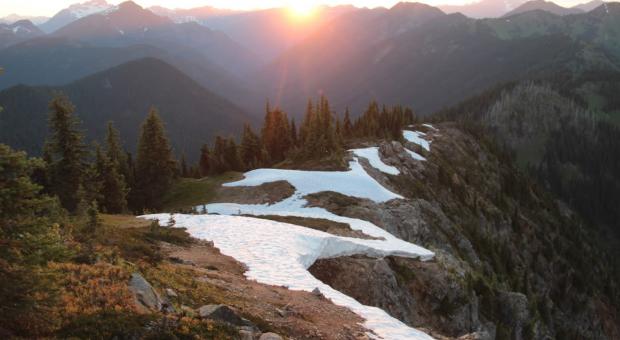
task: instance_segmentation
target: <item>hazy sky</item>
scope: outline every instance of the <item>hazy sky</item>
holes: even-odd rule
[[[298,2],[333,5],[338,4],[353,4],[359,7],[375,7],[379,6],[390,7],[397,3],[399,0],[317,0],[315,1],[305,0],[300,1],[286,0],[182,0],[136,0],[136,2],[145,7],[156,5],[174,8],[188,8],[208,5],[223,8],[246,9],[277,7],[283,7]],[[73,3],[87,1],[85,0],[0,0],[0,16],[4,16],[12,13],[17,13],[23,15],[40,15],[51,16],[57,12]],[[474,2],[470,0],[419,0],[432,5],[447,4],[454,4]],[[563,0],[556,3],[572,4],[580,1],[572,0]],[[108,0],[109,3],[118,4],[124,0]],[[583,0],[584,3],[589,0]]]

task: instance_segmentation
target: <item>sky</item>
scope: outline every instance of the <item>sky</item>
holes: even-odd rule
[[[144,7],[148,7],[156,5],[172,8],[189,8],[203,6],[207,5],[222,8],[227,8],[247,10],[261,8],[284,7],[297,3],[310,3],[318,5],[322,4],[327,5],[350,4],[360,7],[391,7],[399,1],[397,0],[317,0],[315,1],[307,0],[215,0],[134,0]],[[73,3],[87,1],[85,0],[0,0],[0,17],[15,13],[22,15],[51,16]],[[418,0],[432,5],[449,4],[462,4],[475,1],[469,0]],[[575,2],[574,0],[555,1],[560,4],[564,3],[571,4]],[[117,4],[125,0],[108,0],[109,3]]]

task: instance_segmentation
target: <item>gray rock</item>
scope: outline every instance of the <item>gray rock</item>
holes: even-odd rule
[[[270,333],[264,333],[260,336],[259,340],[283,340],[283,338],[279,335],[278,334],[269,332]]]
[[[316,296],[319,297],[323,297],[323,295],[319,288],[318,287],[314,289],[311,293]]]
[[[243,318],[237,314],[234,310],[229,307],[225,305],[206,305],[199,308],[198,313],[201,318],[220,321],[228,323],[232,325],[239,326],[250,327],[251,329],[255,327],[249,320]]]
[[[177,298],[178,296],[176,292],[172,289],[171,288],[167,288],[165,291],[167,296],[171,298]]]
[[[151,285],[143,276],[138,273],[133,273],[130,280],[129,285],[129,289],[133,294],[135,298],[137,305],[147,310],[151,310],[158,311],[162,310],[162,305],[164,301],[161,298]]]

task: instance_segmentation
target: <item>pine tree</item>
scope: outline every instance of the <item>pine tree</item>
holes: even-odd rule
[[[50,113],[49,125],[50,127],[50,135],[46,143],[46,148],[49,153],[49,168],[50,191],[58,196],[63,206],[70,211],[75,211],[78,203],[78,190],[84,178],[87,165],[86,166],[85,158],[87,154],[85,145],[83,141],[84,137],[82,132],[78,130],[79,123],[77,119],[73,114],[75,109],[66,96],[57,96],[49,103]]]
[[[226,161],[225,155],[227,151],[228,144],[226,139],[218,135],[215,139],[213,153],[211,160],[212,167],[215,174],[220,174],[225,172],[231,170],[230,166]]]
[[[263,159],[262,156],[262,148],[259,137],[255,134],[249,124],[245,124],[240,149],[240,153],[241,159],[247,169],[254,169],[260,167],[262,164]]]
[[[87,197],[86,202],[97,202],[99,207],[104,211],[108,213],[122,213],[127,211],[128,206],[127,197],[129,191],[125,182],[124,177],[120,172],[120,168],[118,162],[109,158],[107,154],[102,153],[98,145],[96,148],[96,154],[93,172],[93,179],[89,181],[89,185],[97,189],[98,195]]]
[[[342,133],[344,138],[350,138],[352,135],[352,130],[353,128],[350,116],[349,108],[347,107],[345,111],[345,114],[343,122],[343,128]]]
[[[136,200],[138,209],[156,209],[160,208],[161,198],[169,188],[172,183],[175,176],[176,165],[163,124],[156,109],[152,108],[142,126],[141,132],[138,143],[138,151],[136,163]]]
[[[106,154],[110,161],[118,163],[118,172],[123,175],[125,183],[129,187],[133,183],[133,179],[129,154],[123,149],[120,134],[114,127],[113,122],[108,122],[106,140]]]
[[[201,148],[200,153],[201,151],[199,162],[199,170],[200,176],[205,177],[209,175],[212,170],[211,161],[211,156],[209,148],[207,144],[204,144]]]
[[[32,182],[30,177],[35,170],[43,168],[45,164],[40,160],[27,158],[26,153],[13,151],[10,147],[0,144],[0,236],[0,276],[2,281],[0,292],[0,329],[9,334],[26,338],[32,338],[27,334],[21,334],[17,332],[49,324],[53,319],[53,313],[49,313],[49,308],[54,301],[57,285],[54,279],[46,268],[47,261],[63,261],[67,259],[68,253],[58,224],[63,220],[63,212],[57,199],[41,194],[41,186]]]
[[[291,135],[289,123],[286,113],[278,108],[271,110],[268,104],[261,138],[263,146],[267,151],[271,160],[274,162],[279,162],[285,159],[287,153],[291,147]]]
[[[227,142],[226,149],[224,156],[226,162],[229,166],[230,170],[235,171],[243,171],[244,167],[237,145],[233,137],[230,137]]]

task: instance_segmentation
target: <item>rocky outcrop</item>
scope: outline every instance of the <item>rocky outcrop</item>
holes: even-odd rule
[[[433,250],[436,254],[434,261],[426,263],[400,258],[373,259],[358,257],[319,260],[309,269],[316,277],[364,303],[382,308],[393,316],[438,338],[489,339],[525,339],[568,338],[611,339],[618,331],[618,314],[609,313],[609,303],[603,308],[594,308],[600,300],[590,292],[606,288],[605,267],[599,262],[601,256],[575,215],[525,178],[498,149],[449,124],[441,124],[438,130],[426,129],[427,137],[432,140],[431,153],[413,144],[395,141],[379,143],[381,160],[387,164],[398,168],[400,175],[388,175],[372,167],[368,162],[360,161],[370,175],[384,186],[406,198],[380,204],[331,192],[325,192],[308,196],[309,205],[325,208],[335,214],[370,221],[400,238]],[[422,154],[428,161],[415,161],[404,148]],[[583,278],[588,272],[600,274]]]

